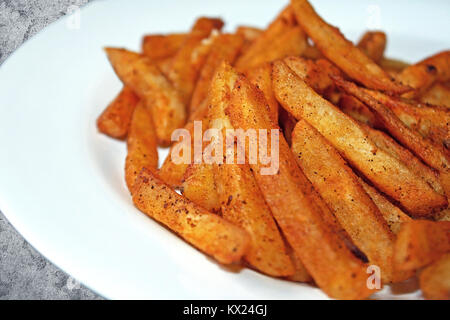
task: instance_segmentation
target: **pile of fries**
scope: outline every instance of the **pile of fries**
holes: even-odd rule
[[[188,33],[144,36],[141,53],[115,48],[105,48],[109,60],[124,88],[98,118],[98,129],[109,137],[127,140],[128,153],[125,166],[125,179],[136,207],[174,232],[201,251],[223,264],[239,263],[271,276],[318,285],[328,296],[339,299],[365,299],[381,288],[369,284],[368,266],[375,267],[382,284],[396,283],[417,276],[424,296],[429,299],[450,299],[450,130],[450,51],[441,52],[413,65],[385,57],[386,35],[379,31],[370,31],[355,45],[319,16],[307,0],[293,0],[265,30],[242,25],[233,33],[221,33],[224,22],[216,18],[200,17]],[[173,132],[181,127],[194,134],[194,121],[201,122],[203,130],[214,128],[226,134],[225,129],[266,129],[269,146],[274,136],[268,133],[274,129],[280,132],[278,146],[279,168],[275,175],[261,174],[262,161],[224,164],[196,162],[191,154],[183,164],[172,160],[171,154],[179,149],[181,141],[173,142]],[[157,147],[171,147],[169,155],[159,168]],[[224,160],[235,155],[224,152]]]

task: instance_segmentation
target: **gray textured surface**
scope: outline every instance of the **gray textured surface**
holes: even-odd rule
[[[100,299],[100,297],[57,268],[43,257],[22,238],[8,222],[0,210],[0,300],[5,299]],[[88,0],[8,0],[0,2],[0,64],[19,46],[30,37],[50,23],[65,14],[69,5],[82,5]]]

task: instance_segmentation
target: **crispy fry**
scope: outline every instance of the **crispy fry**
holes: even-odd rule
[[[307,0],[291,0],[291,4],[293,8],[298,22],[324,56],[335,64],[341,69],[350,77],[362,83],[369,88],[395,93],[404,93],[410,89],[406,86],[396,83],[390,79],[389,75],[385,72],[369,58],[358,48],[356,47],[341,34],[338,29],[326,23],[314,10]]]
[[[216,69],[222,61],[226,61],[232,64],[236,58],[243,44],[243,37],[239,35],[229,34],[220,34],[214,40],[210,52],[202,68],[193,93],[190,105],[190,114],[206,99],[210,85],[212,79]]]
[[[323,58],[323,56],[316,46],[310,45],[308,44],[304,51],[303,50],[302,56],[307,59],[310,59],[315,60]]]
[[[159,145],[164,146],[169,146],[171,139],[171,135],[174,130],[183,126],[186,119],[185,107],[182,102],[177,92],[154,64],[147,58],[135,53],[122,49],[106,48],[107,55],[116,73],[125,85],[129,87],[151,108],[153,118],[159,120],[154,122]]]
[[[143,54],[154,61],[174,56],[183,44],[187,36],[184,32],[164,35],[154,34],[148,35],[143,37],[142,42],[142,50]]]
[[[394,242],[394,237],[381,213],[359,183],[357,177],[335,149],[312,127],[304,120],[300,120],[297,124],[293,133],[292,150],[301,169],[327,204],[331,208],[340,224],[348,233],[355,244],[368,258],[370,263],[377,265],[381,268],[383,281],[388,282],[393,280],[392,262]]]
[[[131,192],[135,181],[141,169],[144,167],[155,171],[158,167],[157,140],[152,117],[151,116],[151,110],[141,101],[134,110],[127,139],[127,154],[125,166],[125,178],[128,188]]]
[[[240,35],[244,37],[245,42],[250,43],[257,39],[261,34],[264,31],[259,28],[248,26],[239,26],[236,30],[236,34]]]
[[[97,126],[99,131],[111,137],[119,139],[123,139],[126,137],[132,116],[133,112],[138,104],[139,99],[130,88],[124,86],[119,94],[108,106],[97,119]]]
[[[372,293],[366,286],[366,277],[364,265],[353,255],[331,227],[322,217],[324,208],[316,204],[309,196],[312,187],[304,184],[307,180],[299,169],[291,152],[284,138],[279,136],[279,169],[276,175],[263,175],[260,171],[264,166],[258,161],[254,164],[250,164],[258,184],[277,222],[294,251],[298,255],[317,284],[331,297],[346,299],[364,298]],[[230,104],[225,111],[233,126],[246,130],[251,129],[279,129],[270,119],[264,96],[242,76],[237,76],[237,80],[226,82],[232,91]],[[273,143],[269,132],[267,139],[269,145]]]
[[[444,221],[436,222],[424,220],[413,220],[403,224],[398,234],[395,246],[394,263],[395,269],[404,271],[415,270],[428,265],[436,260],[445,253],[450,251],[450,222]]]
[[[441,83],[435,83],[435,84],[425,91],[423,95],[421,95],[420,100],[420,101],[434,105],[443,106],[447,108],[448,109],[450,109],[450,88],[447,86]]]
[[[402,83],[411,87],[416,90],[405,95],[407,97],[413,97],[418,96],[423,93],[436,81],[445,82],[450,80],[450,51],[443,51],[406,68],[395,78]]]
[[[370,109],[364,104],[354,97],[350,95],[343,93],[340,97],[338,105],[340,109],[346,114],[359,122],[363,123],[371,127],[378,128],[382,128],[382,124],[380,122]]]
[[[445,254],[438,260],[423,270],[420,275],[419,280],[421,289],[426,299],[433,300],[450,300],[450,254]]]
[[[391,73],[397,74],[399,73],[409,66],[410,64],[407,63],[400,60],[389,58],[385,58],[384,56],[379,62],[380,67],[384,70],[388,72],[393,72]]]
[[[381,190],[402,204],[407,211],[418,216],[429,216],[432,212],[446,206],[447,202],[445,197],[435,192],[425,181],[418,177],[405,165],[384,151],[377,148],[375,144],[371,141],[357,123],[315,92],[301,79],[297,76],[282,62],[274,62],[273,76],[275,96],[282,106],[298,119],[303,118],[314,127],[355,167]]]
[[[361,49],[364,54],[375,62],[379,63],[383,57],[386,46],[386,41],[387,41],[385,32],[380,31],[367,31],[362,37],[359,41],[357,45],[358,48]]]
[[[227,264],[239,262],[247,250],[249,242],[249,237],[247,233],[240,228],[233,225],[217,215],[211,213],[178,194],[158,178],[151,171],[144,168],[140,173],[135,183],[132,194],[133,196],[133,201],[137,208],[154,219],[163,224],[200,250],[213,257],[221,263]]]

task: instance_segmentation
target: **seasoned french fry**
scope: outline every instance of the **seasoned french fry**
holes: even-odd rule
[[[302,56],[305,58],[315,60],[323,58],[323,56],[316,46],[310,45],[308,44],[304,51],[303,50]]]
[[[182,46],[172,59],[172,63],[168,75],[175,88],[179,91],[183,102],[187,105],[190,103],[191,97],[199,74],[202,67],[205,62],[212,45],[215,34],[212,30],[219,30],[222,28],[223,24],[222,20],[213,18],[199,18],[196,22]]]
[[[187,35],[184,33],[176,33],[164,35],[154,34],[148,35],[143,37],[142,44],[142,50],[143,54],[154,61],[174,56],[186,40]]]
[[[190,113],[194,112],[207,96],[211,81],[215,72],[215,71],[222,61],[226,61],[232,64],[236,58],[243,44],[244,39],[241,35],[227,34],[221,34],[215,38],[208,56],[202,68],[193,93],[190,105]]]
[[[125,166],[125,178],[128,188],[131,192],[136,179],[141,169],[144,167],[155,171],[158,167],[157,139],[152,117],[151,116],[151,112],[143,101],[140,101],[135,110],[134,110],[127,139],[127,154]]]
[[[317,284],[331,297],[343,299],[363,299],[373,292],[367,288],[366,281],[365,266],[350,251],[322,216],[324,208],[316,204],[309,196],[312,186],[305,185],[306,179],[298,167],[286,141],[280,135],[279,140],[279,169],[275,175],[263,175],[260,170],[265,166],[258,161],[254,164],[250,164],[258,184],[277,222],[294,252],[298,255]],[[226,112],[233,126],[244,130],[253,129],[280,130],[277,126],[271,121],[264,97],[261,92],[251,85],[245,77],[236,75],[237,81],[228,81],[227,84],[232,92],[230,105],[226,108]],[[269,146],[273,143],[269,132],[267,139]]]
[[[123,139],[126,137],[132,116],[133,112],[138,104],[139,99],[129,87],[124,86],[119,94],[108,106],[97,119],[97,126],[99,131],[111,137],[119,139]]]
[[[150,171],[144,168],[140,173],[135,183],[132,194],[133,196],[133,201],[137,208],[157,221],[163,224],[200,250],[213,257],[220,262],[226,264],[234,263],[240,261],[242,256],[246,253],[249,243],[249,237],[247,233],[240,228],[228,222],[217,215],[211,213],[180,195],[165,184]]]
[[[396,78],[402,83],[411,87],[415,90],[406,94],[405,97],[416,97],[423,93],[436,81],[445,82],[450,80],[450,51],[444,51],[423,60],[404,69]]]
[[[248,26],[238,26],[236,30],[236,34],[243,36],[244,40],[244,49],[243,47],[244,51],[246,47],[254,41],[262,34],[263,30],[259,28]]]
[[[386,41],[387,41],[385,32],[380,31],[367,31],[358,42],[357,47],[362,50],[365,55],[371,59],[376,63],[379,63],[383,57],[386,46]]]
[[[394,263],[395,269],[404,271],[415,270],[428,265],[436,260],[445,253],[450,251],[450,222],[444,221],[437,222],[424,220],[413,220],[403,224],[398,234],[395,246]]]
[[[436,83],[432,86],[421,95],[420,100],[420,101],[434,105],[443,106],[447,108],[448,109],[450,109],[450,87],[445,85],[441,83]]]
[[[344,80],[338,77],[333,77],[337,85],[343,90],[349,94],[351,94],[367,105],[375,113],[392,136],[405,146],[409,148],[413,153],[431,167],[439,171],[440,180],[446,194],[450,196],[450,161],[444,151],[443,146],[436,145],[430,140],[423,137],[416,132],[410,129],[387,107],[381,102],[369,94],[366,89],[358,87],[353,83]]]
[[[143,100],[145,104],[151,107],[153,119],[158,119],[155,123],[159,146],[168,146],[171,141],[171,135],[174,130],[183,126],[186,120],[186,111],[180,97],[177,92],[166,78],[161,73],[157,66],[152,63],[151,60],[136,53],[124,49],[106,48],[107,55],[116,73],[125,85],[129,87]]]
[[[250,82],[262,91],[267,102],[270,110],[271,118],[274,122],[278,122],[278,115],[279,105],[274,95],[272,87],[272,67],[271,63],[265,63],[260,66],[249,70],[245,73]]]
[[[264,273],[278,277],[294,275],[294,266],[288,254],[282,238],[269,208],[264,199],[248,164],[237,164],[236,152],[233,144],[234,154],[227,153],[227,145],[223,143],[223,163],[213,163],[213,170],[220,201],[222,216],[227,220],[241,227],[248,232],[251,238],[251,243],[247,253],[244,258],[250,265]],[[211,107],[209,112],[210,128],[216,129],[219,133],[213,137],[213,143],[220,143],[226,140],[227,129],[233,129],[229,119],[225,114],[224,108],[230,103],[230,91],[227,82],[235,80],[236,75],[232,71],[222,64],[214,77],[211,88]]]
[[[382,124],[380,122],[370,109],[364,104],[354,97],[350,95],[343,93],[340,97],[338,105],[340,109],[346,114],[352,118],[371,127],[378,128],[382,128]]]
[[[378,65],[369,58],[358,48],[349,41],[340,33],[338,29],[328,24],[315,12],[313,8],[307,0],[291,0],[291,4],[293,8],[298,22],[324,56],[335,64],[341,69],[350,77],[362,83],[369,88],[395,93],[402,93],[409,91],[409,87],[393,82],[388,74],[381,69]]]
[[[367,136],[361,128],[360,125],[314,91],[301,79],[292,72],[284,62],[274,62],[273,70],[274,92],[280,104],[298,119],[304,119],[315,128],[355,167],[377,186],[382,191],[401,203],[408,212],[417,216],[430,216],[433,212],[447,206],[446,198],[436,192],[423,180],[415,175],[407,166],[376,146]]]
[[[379,62],[380,67],[384,70],[388,72],[393,72],[391,73],[397,74],[399,73],[409,66],[410,64],[407,63],[400,60],[389,58],[385,58],[384,56]]]
[[[392,267],[392,263],[394,243],[394,237],[381,213],[359,183],[357,177],[335,149],[312,127],[304,120],[300,120],[294,130],[292,140],[292,150],[301,169],[311,183],[334,213],[338,221],[348,233],[355,244],[368,258],[370,263],[377,265],[381,268],[381,274],[383,281],[388,282],[392,281],[394,277]]]
[[[426,299],[435,300],[450,300],[450,253],[444,255],[438,260],[423,270],[420,274],[419,281],[421,290]]]

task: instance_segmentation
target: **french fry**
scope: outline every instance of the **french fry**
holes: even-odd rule
[[[419,269],[432,263],[445,253],[450,251],[450,222],[444,221],[437,222],[424,220],[413,220],[403,224],[398,234],[395,246],[394,265],[396,270],[406,271]]]
[[[401,72],[411,64],[409,64],[403,61],[395,59],[383,57],[379,62],[380,67],[387,72],[397,74]]]
[[[182,193],[186,198],[211,212],[216,213],[220,211],[220,207],[219,196],[217,192],[212,165],[204,163],[196,164],[192,163],[187,168],[183,182],[181,186]]]
[[[190,107],[190,114],[199,106],[207,96],[211,81],[215,72],[215,71],[222,61],[226,61],[232,64],[236,58],[243,44],[244,39],[241,35],[227,34],[220,34],[214,40],[212,46],[205,63],[202,68],[193,92]]]
[[[305,50],[303,51],[302,56],[303,57],[309,59],[315,60],[323,58],[323,56],[316,46],[308,44]]]
[[[267,102],[270,110],[271,118],[274,122],[278,122],[278,115],[279,105],[273,93],[272,84],[272,67],[271,63],[264,63],[258,67],[250,69],[245,73],[250,82],[262,91]]]
[[[248,164],[237,164],[236,151],[233,143],[233,154],[227,153],[227,144],[223,143],[226,139],[227,129],[234,129],[225,113],[224,109],[230,102],[230,91],[227,82],[235,80],[236,75],[232,71],[222,64],[214,77],[211,88],[211,107],[209,111],[210,128],[216,129],[218,133],[213,138],[213,143],[217,143],[219,147],[223,144],[223,163],[216,163],[212,165],[223,218],[241,227],[249,233],[251,240],[250,246],[244,258],[250,265],[264,273],[279,277],[294,275],[294,266],[288,254],[282,238],[269,208],[264,199]]]
[[[423,137],[416,132],[410,129],[387,107],[379,100],[376,99],[368,93],[366,89],[358,87],[354,84],[337,77],[333,77],[337,85],[343,90],[349,94],[351,94],[367,105],[376,114],[390,134],[422,160],[431,167],[438,170],[441,183],[446,194],[450,196],[450,161],[445,153],[443,146],[436,145],[430,140]]]
[[[155,61],[166,58],[174,56],[186,40],[187,35],[184,33],[176,33],[164,35],[154,34],[148,35],[143,37],[142,42],[142,51],[144,55],[151,59]]]
[[[97,119],[97,127],[99,131],[111,137],[119,139],[123,139],[126,137],[133,113],[139,101],[139,99],[130,88],[124,86],[120,93],[118,95],[108,106]]]
[[[394,237],[380,211],[359,183],[357,177],[335,149],[312,127],[304,120],[300,120],[294,129],[291,147],[298,164],[308,179],[333,212],[342,227],[347,231],[354,243],[368,258],[370,263],[377,265],[381,268],[381,275],[384,282],[391,282],[394,278],[392,261],[394,244]]]
[[[239,26],[236,30],[236,34],[243,36],[244,39],[244,43],[241,50],[241,53],[245,53],[255,40],[262,34],[263,30],[262,30],[258,28],[247,26]]]
[[[441,83],[436,83],[427,90],[420,96],[420,101],[426,103],[428,103],[434,105],[443,106],[447,108],[448,109],[450,109],[450,87],[447,86]]]
[[[424,92],[437,81],[442,82],[450,81],[450,51],[443,51],[408,67],[403,70],[396,78],[400,82],[415,89],[413,92],[409,92],[404,96],[410,98],[418,96]]]
[[[385,32],[380,31],[367,31],[358,42],[357,46],[365,55],[371,59],[376,63],[379,63],[383,57],[386,46],[386,41],[387,41]]]
[[[212,30],[219,30],[222,28],[223,24],[222,20],[213,18],[199,18],[196,22],[191,31],[187,36],[186,40],[176,54],[172,59],[171,69],[169,70],[168,77],[170,79],[174,86],[180,93],[183,102],[187,105],[190,103],[191,97],[199,74],[202,67],[205,62],[212,45],[215,34]]]
[[[343,299],[362,299],[370,295],[372,291],[367,288],[364,264],[354,256],[331,227],[322,217],[324,208],[316,204],[309,196],[312,186],[305,185],[306,178],[298,167],[286,141],[280,135],[279,140],[279,169],[276,175],[263,175],[260,171],[264,166],[258,161],[254,164],[250,164],[257,182],[277,222],[296,255],[298,255],[317,284],[331,297]],[[245,77],[238,75],[236,81],[228,81],[227,84],[232,91],[230,104],[225,110],[233,126],[244,130],[253,129],[280,130],[277,126],[271,121],[264,97],[261,92],[251,85]],[[269,145],[273,144],[269,133],[267,139]]]
[[[228,222],[217,215],[211,213],[180,195],[165,184],[152,172],[144,168],[140,173],[135,183],[132,194],[133,196],[133,201],[137,208],[152,218],[166,226],[185,240],[200,250],[216,259],[223,264],[227,264],[239,262],[247,250],[249,243],[249,237],[247,233],[240,228]]]
[[[293,8],[298,22],[306,33],[314,42],[317,47],[325,57],[334,63],[350,77],[370,88],[399,94],[410,90],[410,88],[392,81],[388,74],[381,69],[376,63],[369,58],[358,48],[349,41],[340,33],[338,29],[325,22],[315,11],[307,0],[291,0],[291,4]]]
[[[420,274],[419,279],[420,287],[426,299],[433,300],[450,300],[450,253],[444,255],[438,260],[429,266],[424,269]]]
[[[430,216],[433,212],[447,206],[446,198],[436,192],[423,180],[415,175],[407,166],[376,146],[367,136],[361,128],[360,125],[329,102],[324,99],[313,90],[301,79],[292,72],[284,62],[274,62],[273,70],[274,92],[280,104],[298,119],[304,119],[315,128],[338,150],[351,165],[355,167],[382,191],[399,202],[408,212],[417,216]]]
[[[124,49],[106,48],[107,55],[116,73],[124,84],[129,87],[143,100],[145,104],[151,107],[153,119],[158,119],[155,123],[159,146],[168,146],[171,141],[171,135],[174,130],[183,126],[186,120],[186,114],[185,107],[180,97],[177,92],[166,78],[162,74],[156,65],[151,62],[151,60],[138,54]]]
[[[264,52],[273,46],[273,42],[278,40],[280,43],[280,37],[288,32],[297,24],[291,6],[287,6],[261,34],[258,38],[253,41],[251,45],[237,60],[235,65],[238,70],[246,70],[256,65],[253,61],[258,58],[259,55],[265,55]],[[289,46],[292,44],[281,44]]]
[[[144,167],[156,171],[158,167],[157,140],[152,117],[151,116],[151,112],[143,101],[140,101],[135,110],[134,110],[127,139],[127,155],[125,165],[125,178],[128,188],[131,192],[135,181],[140,171]]]
[[[338,104],[339,108],[346,114],[352,118],[371,127],[376,128],[381,128],[383,127],[379,120],[367,106],[354,97],[350,95],[343,93],[340,97]]]

